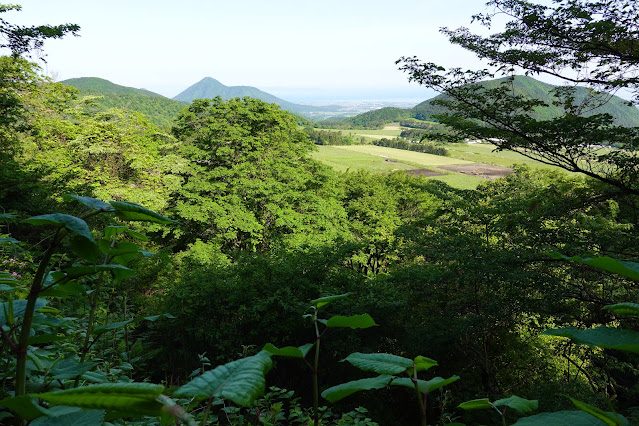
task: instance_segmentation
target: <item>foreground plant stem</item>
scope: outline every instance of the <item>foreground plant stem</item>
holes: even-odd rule
[[[314,425],[317,426],[319,422],[319,396],[318,373],[319,361],[320,345],[321,335],[319,331],[318,321],[317,314],[317,310],[315,310],[314,320],[314,324],[316,333],[315,354],[313,370],[313,392],[314,414]]]
[[[427,426],[427,415],[426,411],[427,395],[426,389],[422,400],[422,395],[419,388],[417,377],[417,369],[416,365],[413,365],[414,373],[413,377],[411,378],[414,384],[417,396],[419,406],[421,421],[421,426]]]

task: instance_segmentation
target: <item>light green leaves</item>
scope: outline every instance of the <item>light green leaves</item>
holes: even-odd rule
[[[344,316],[334,316],[328,319],[326,326],[330,328],[336,328],[340,327],[342,328],[363,329],[371,327],[377,325],[370,315],[366,314],[360,314],[362,315]]]
[[[136,416],[141,415],[162,416],[162,404],[156,400],[165,388],[161,385],[145,383],[112,383],[87,386],[53,392],[43,393],[35,396],[56,405],[63,405],[111,411],[115,411],[123,415]]]
[[[538,408],[538,400],[530,400],[519,397],[513,394],[511,397],[503,399],[497,400],[492,404],[497,407],[506,406],[515,410],[520,413],[526,413],[536,411]]]
[[[589,404],[582,402],[571,397],[569,398],[574,405],[581,410],[591,415],[604,422],[606,425],[611,426],[623,425],[628,423],[626,419],[622,416],[612,413],[606,412]]]
[[[216,397],[229,399],[239,405],[250,406],[257,397],[263,394],[265,387],[265,375],[273,365],[269,353],[263,350],[257,355],[240,359],[217,367],[213,370],[206,372],[180,388],[175,392],[175,396],[180,396],[204,398]]]
[[[321,396],[332,403],[340,400],[356,392],[360,391],[385,388],[390,383],[393,378],[392,376],[384,375],[376,377],[357,380],[334,386],[321,393]]]
[[[620,329],[604,327],[593,328],[595,329],[581,330],[571,328],[553,329],[547,330],[541,334],[554,336],[567,337],[576,343],[605,348],[608,349],[614,349],[632,352],[639,353],[639,333],[631,330]]]
[[[473,410],[490,409],[492,406],[490,400],[487,398],[481,398],[479,399],[469,400],[458,405],[458,408],[465,410]]]
[[[624,315],[639,316],[639,304],[635,303],[626,302],[610,305],[604,306],[604,309],[607,309],[619,315]]]

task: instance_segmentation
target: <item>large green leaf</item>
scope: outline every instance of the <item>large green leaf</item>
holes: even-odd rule
[[[13,318],[22,317],[26,309],[27,303],[27,299],[20,299],[9,302],[0,303],[0,326],[1,326],[7,323],[7,317],[10,308],[9,304],[12,304],[13,314]],[[48,303],[46,299],[38,298],[35,304],[35,311],[42,309]]]
[[[86,206],[96,210],[108,211],[110,212],[114,211],[113,207],[109,204],[101,200],[94,198],[84,196],[80,196],[71,194],[65,194],[64,198],[68,199],[72,199],[78,201]]]
[[[129,277],[135,275],[135,271],[124,266],[116,264],[104,264],[100,265],[82,266],[71,267],[64,270],[63,271],[69,279],[73,279],[88,275],[99,273],[97,272],[107,271],[112,273],[115,281],[119,282],[124,279]]]
[[[54,379],[59,380],[65,380],[74,378],[83,374],[89,371],[95,367],[98,364],[94,362],[87,362],[81,363],[77,361],[73,360],[62,360],[56,364],[51,368],[50,373]]]
[[[356,367],[365,371],[369,371],[384,375],[393,375],[400,374],[413,365],[413,361],[407,358],[385,353],[375,353],[367,354],[356,352],[346,357],[343,361],[347,361]]]
[[[28,396],[19,396],[17,397],[10,397],[0,400],[0,406],[6,407],[13,412],[19,415],[26,420],[32,420],[45,414],[37,404],[37,400],[35,398]]]
[[[175,223],[177,222],[145,208],[135,203],[115,201],[110,201],[111,206],[114,208],[118,217],[124,220],[131,221],[140,221],[160,223],[161,224]]]
[[[513,409],[518,412],[523,413],[527,413],[535,411],[538,409],[538,400],[530,400],[519,397],[513,394],[511,397],[498,400],[493,403],[494,406],[506,406]]]
[[[472,410],[489,409],[493,406],[488,398],[482,398],[466,401],[458,405],[458,408],[465,410]]]
[[[95,242],[88,226],[85,221],[77,217],[69,215],[57,213],[49,214],[31,217],[22,221],[24,223],[28,223],[36,226],[45,225],[52,225],[59,228],[65,227],[70,232],[86,239],[91,242]]]
[[[597,418],[605,423],[609,426],[614,426],[627,424],[627,420],[622,416],[612,413],[607,412],[600,409],[591,405],[575,399],[571,397],[569,398],[577,408]]]
[[[208,371],[181,387],[175,392],[175,396],[181,396],[207,398],[214,397],[230,399],[238,405],[250,406],[257,397],[263,394],[265,387],[265,375],[270,369],[272,365],[270,354],[266,351],[262,351],[256,355],[240,359],[217,367],[213,370]]]
[[[604,257],[584,258],[578,256],[570,257],[557,253],[550,253],[551,257],[558,259],[562,259],[574,261],[611,272],[618,274],[636,281],[639,281],[639,263],[619,260],[614,258],[603,256]]]
[[[593,416],[583,411],[558,411],[560,412],[546,413],[542,413],[527,417],[520,418],[513,426],[597,426],[603,426],[607,424]]]
[[[310,303],[319,309],[320,308],[336,300],[339,300],[349,296],[353,293],[349,292],[344,294],[327,296],[312,300]]]
[[[164,391],[164,386],[147,383],[111,383],[85,386],[59,391],[39,394],[34,396],[56,405],[75,406],[90,409],[95,409],[120,412],[124,415],[135,416],[139,415],[160,416],[163,405],[155,399]]]
[[[104,423],[105,411],[97,410],[81,410],[54,417],[41,417],[30,423],[30,426],[100,426]]]
[[[289,346],[281,348],[276,347],[270,343],[268,343],[261,349],[268,352],[273,356],[279,356],[297,358],[304,358],[312,347],[314,344],[306,344],[299,347],[295,347]]]
[[[423,380],[417,380],[418,388],[422,393],[430,393],[438,389],[456,381],[459,380],[459,376],[452,376],[449,378],[445,379],[441,377],[436,377],[427,381]],[[395,385],[402,386],[414,389],[414,384],[411,378],[395,378],[391,384],[391,385]]]
[[[610,305],[604,306],[604,309],[610,310],[616,314],[636,316],[639,316],[639,304],[635,303],[626,302]]]
[[[362,329],[368,328],[377,325],[370,315],[366,314],[360,314],[362,315],[344,316],[334,316],[328,319],[327,324],[326,322],[327,327],[337,328],[339,327],[343,328]]]
[[[375,389],[380,389],[386,387],[390,383],[394,376],[382,375],[378,376],[378,377],[356,380],[331,387],[322,392],[321,396],[330,402],[333,403],[342,399],[356,392],[361,391]]]
[[[101,335],[109,331],[117,329],[122,328],[131,323],[136,319],[132,318],[131,319],[123,321],[111,323],[102,326],[98,326],[94,328],[94,334],[97,336]]]
[[[437,361],[434,360],[426,357],[421,356],[417,356],[414,360],[415,366],[416,371],[418,372],[422,371],[426,371],[431,368],[438,365]]]
[[[547,330],[541,334],[564,337],[568,337],[576,343],[605,348],[608,349],[614,349],[632,352],[639,353],[639,333],[631,330],[603,327],[599,327],[594,329],[582,330],[571,328],[553,329]]]

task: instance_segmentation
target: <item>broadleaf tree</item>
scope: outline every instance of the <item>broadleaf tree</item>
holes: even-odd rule
[[[492,29],[505,17],[509,20],[501,31],[485,36],[473,33],[468,28],[442,29],[449,41],[470,51],[487,62],[488,68],[481,70],[448,69],[431,62],[422,62],[416,57],[403,57],[398,60],[401,69],[409,74],[409,79],[444,94],[437,102],[445,107],[447,112],[438,116],[438,120],[456,130],[459,136],[492,141],[500,150],[511,150],[544,163],[584,174],[607,183],[625,193],[638,194],[639,160],[636,154],[639,147],[639,128],[618,125],[610,114],[600,113],[597,108],[609,101],[611,91],[630,99],[629,104],[639,102],[639,11],[632,0],[556,0],[551,4],[538,4],[525,0],[493,0],[487,3],[490,12],[473,16],[473,21]],[[514,75],[518,73],[550,76],[566,83],[554,89],[552,101],[523,97],[514,89]],[[540,117],[539,111],[552,104],[561,108],[563,114],[549,119]],[[578,95],[577,85],[592,89],[587,96]],[[501,76],[507,76],[495,84],[486,84],[485,80]]]

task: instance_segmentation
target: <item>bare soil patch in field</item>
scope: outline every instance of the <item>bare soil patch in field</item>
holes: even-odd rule
[[[486,179],[496,179],[513,173],[513,169],[505,167],[486,164],[463,164],[461,165],[456,165],[438,166],[439,169],[478,177]]]
[[[405,172],[414,176],[424,176],[428,177],[433,176],[441,176],[445,174],[435,171],[427,169],[410,169]]]

